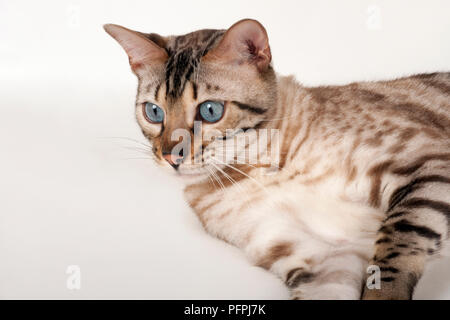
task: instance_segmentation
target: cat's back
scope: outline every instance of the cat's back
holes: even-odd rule
[[[416,108],[431,110],[448,115],[450,115],[450,71],[443,73],[438,73],[420,74],[388,81],[382,81],[366,84],[368,88],[381,95],[389,102],[399,109],[403,106],[408,107],[414,111],[420,111]],[[424,114],[426,120],[428,115]],[[437,121],[435,124],[440,125]],[[450,129],[449,125],[446,129]]]
[[[315,112],[321,117],[341,122],[342,118],[352,119],[357,122],[362,119],[369,119],[388,120],[395,123],[417,127],[438,132],[450,137],[450,73],[438,73],[422,74],[385,81],[357,82],[341,86],[328,86],[305,88],[316,105]]]

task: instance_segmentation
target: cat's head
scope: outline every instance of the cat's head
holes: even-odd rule
[[[248,136],[249,129],[262,128],[273,115],[277,97],[276,75],[271,65],[271,54],[266,31],[260,23],[254,20],[246,19],[238,22],[227,30],[202,30],[179,36],[170,36],[164,37],[153,33],[146,34],[130,30],[120,26],[108,24],[104,26],[106,32],[116,39],[126,52],[132,69],[139,81],[136,102],[136,116],[143,133],[150,141],[156,160],[160,165],[174,168],[179,175],[194,175],[207,174],[241,157],[251,145],[256,143],[252,134],[244,144],[237,144],[236,157],[222,157],[227,148],[223,146],[225,140]]]

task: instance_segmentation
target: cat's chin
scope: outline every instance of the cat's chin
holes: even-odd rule
[[[194,182],[203,180],[208,177],[210,171],[208,171],[203,165],[202,167],[192,168],[184,168],[182,167],[178,170],[174,172],[176,176],[182,180],[183,181],[188,183],[190,182]]]
[[[205,173],[203,174],[196,174],[198,175],[192,174],[176,174],[176,177],[179,182],[183,185],[185,186],[192,185],[204,182],[205,181],[208,179],[208,175]]]

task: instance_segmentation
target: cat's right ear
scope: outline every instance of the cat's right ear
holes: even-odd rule
[[[103,25],[105,31],[115,39],[122,47],[126,52],[129,58],[130,66],[134,72],[143,67],[150,66],[158,64],[165,63],[168,58],[167,51],[140,33],[118,25],[110,24]]]

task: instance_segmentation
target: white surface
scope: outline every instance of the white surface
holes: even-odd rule
[[[283,299],[289,296],[280,281],[261,269],[249,265],[238,250],[206,235],[194,215],[183,202],[179,185],[158,170],[149,159],[130,159],[144,156],[134,149],[138,144],[120,137],[143,140],[134,119],[133,108],[136,81],[129,70],[126,56],[115,42],[102,31],[101,24],[111,22],[144,31],[165,34],[185,33],[200,28],[225,28],[241,18],[250,17],[260,20],[268,29],[276,69],[283,74],[295,73],[300,80],[309,84],[340,83],[356,80],[380,79],[427,71],[450,70],[450,3],[446,1],[304,1],[125,1],[71,1],[4,1],[0,2],[0,261],[0,298],[146,298],[155,299],[208,298],[213,299],[226,298]],[[446,259],[429,268],[418,289],[416,298],[450,298],[450,260]],[[66,267],[79,264],[82,273],[80,290],[67,290],[66,285]]]

